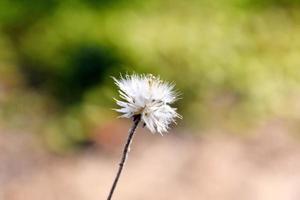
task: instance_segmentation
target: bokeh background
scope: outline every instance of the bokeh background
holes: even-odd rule
[[[165,80],[175,82],[177,88],[182,94],[180,101],[175,105],[184,117],[172,131],[163,137],[150,134],[147,130],[140,128],[135,139],[129,159],[116,191],[115,199],[145,200],[150,199],[162,200],[169,199],[179,200],[192,199],[230,200],[234,199],[257,200],[279,199],[296,200],[300,198],[300,45],[300,2],[296,0],[186,0],[150,0],[146,1],[104,0],[0,0],[0,199],[7,200],[53,200],[84,199],[88,200],[105,199],[113,179],[130,122],[118,118],[112,108],[116,107],[112,97],[117,97],[117,89],[111,77],[126,73],[151,73]]]

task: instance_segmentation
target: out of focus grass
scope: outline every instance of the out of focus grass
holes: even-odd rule
[[[177,105],[184,116],[184,120],[181,124],[190,127],[203,128],[213,126],[243,127],[249,123],[255,123],[270,117],[277,117],[299,121],[300,77],[300,25],[299,2],[295,0],[271,0],[261,1],[240,0],[198,1],[194,0],[184,1],[161,1],[157,0],[128,2],[123,0],[105,1],[84,0],[70,1],[66,0],[60,1],[52,0],[42,1],[30,0],[25,2],[21,0],[16,1],[2,0],[0,4],[0,53],[1,81],[3,97],[1,109],[2,124],[16,126],[15,118],[22,122],[38,118],[38,127],[52,146],[66,147],[84,143],[89,137],[89,132],[96,126],[115,116],[109,108],[115,107],[112,98],[118,95],[110,77],[126,72],[157,73],[164,79],[176,82],[183,98]]]

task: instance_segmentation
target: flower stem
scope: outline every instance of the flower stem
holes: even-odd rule
[[[123,150],[123,152],[121,160],[119,164],[119,168],[115,178],[112,186],[109,193],[107,200],[111,200],[113,194],[119,179],[122,171],[129,152],[130,146],[131,143],[135,132],[138,125],[141,119],[141,115],[135,115],[133,119],[134,122],[129,132],[127,140]]]

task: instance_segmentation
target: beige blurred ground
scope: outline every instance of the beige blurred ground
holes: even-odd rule
[[[300,200],[300,142],[291,135],[289,130],[284,123],[279,120],[274,120],[259,127],[249,136],[236,136],[216,131],[199,136],[192,136],[181,131],[169,134],[163,137],[146,133],[140,129],[134,140],[128,161],[124,170],[115,194],[114,199],[125,200],[184,200],[188,199],[223,200]],[[9,131],[1,130],[0,139],[0,200],[96,200],[105,199],[116,171],[122,145],[118,145],[114,148],[101,147],[97,146],[76,154],[62,156],[54,155],[42,150],[28,134],[22,133],[9,133]],[[118,133],[117,135],[124,138],[126,134]]]

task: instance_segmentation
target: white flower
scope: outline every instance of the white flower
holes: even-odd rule
[[[119,88],[119,93],[122,100],[116,100],[116,102],[121,108],[115,110],[122,113],[121,117],[130,118],[135,117],[133,116],[141,115],[141,119],[145,126],[153,133],[158,132],[161,134],[168,131],[169,127],[172,122],[176,123],[174,119],[182,117],[176,112],[176,108],[173,108],[169,105],[177,100],[177,95],[174,90],[174,85],[163,81],[159,78],[154,76],[150,74],[146,75],[140,75],[134,74],[132,75],[127,75],[119,80],[115,78],[113,78],[116,84]]]

